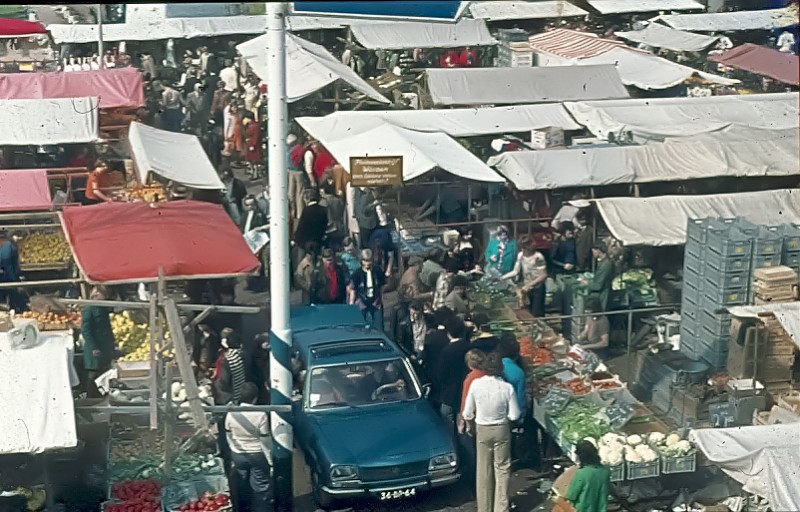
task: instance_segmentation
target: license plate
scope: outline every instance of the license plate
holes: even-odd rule
[[[402,489],[390,491],[384,491],[380,492],[379,499],[382,500],[391,500],[403,498],[407,498],[412,497],[416,495],[416,488],[411,488],[409,489]]]

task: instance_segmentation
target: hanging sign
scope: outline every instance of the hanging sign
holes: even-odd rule
[[[402,177],[403,163],[403,156],[388,156],[384,157],[350,157],[350,172],[351,182],[353,186],[366,187],[389,185],[401,185],[403,181]]]

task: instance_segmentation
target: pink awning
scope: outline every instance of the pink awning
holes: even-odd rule
[[[746,43],[720,54],[711,56],[709,60],[759,75],[765,76],[784,83],[796,86],[800,85],[800,56],[781,52],[771,48],[750,43]]]
[[[47,171],[43,169],[32,169],[30,170],[0,170],[0,211],[15,211],[48,210],[53,206],[48,184]]]
[[[10,73],[0,74],[0,99],[58,99],[80,97],[100,97],[100,108],[114,108],[123,107],[136,108],[144,105],[144,96],[141,72],[134,68],[121,68],[89,71],[45,73]]]
[[[9,18],[0,18],[0,37],[24,37],[37,34],[46,34],[49,32],[40,23]]]

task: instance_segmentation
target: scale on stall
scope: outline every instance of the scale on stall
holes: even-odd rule
[[[764,410],[766,406],[765,388],[763,384],[753,379],[730,379],[726,385],[729,395],[729,402],[732,415],[738,425],[745,425],[751,423],[754,410]]]

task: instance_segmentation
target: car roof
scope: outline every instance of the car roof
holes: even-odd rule
[[[290,322],[293,333],[314,329],[315,330],[325,327],[353,326],[364,327],[366,324],[364,317],[358,307],[353,305],[335,304],[329,305],[317,305],[294,307],[291,311]]]

